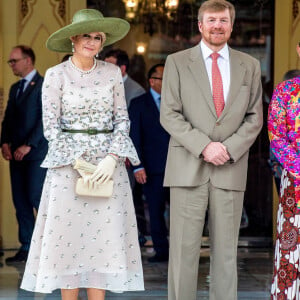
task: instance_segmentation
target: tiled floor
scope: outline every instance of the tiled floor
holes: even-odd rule
[[[238,295],[238,300],[263,300],[270,299],[269,291],[270,287],[272,268],[272,249],[267,248],[248,248],[240,247],[238,253],[238,272],[239,276]],[[148,264],[147,257],[152,255],[151,250],[143,248],[143,254],[144,268],[145,286],[146,290],[143,292],[135,292],[119,294],[107,293],[106,299],[135,300],[145,300],[149,299],[162,300],[167,300],[167,263]],[[56,300],[60,299],[59,291],[50,295],[34,294],[23,291],[18,288],[21,280],[24,269],[24,264],[9,266],[5,265],[5,257],[10,256],[15,253],[11,251],[5,251],[5,256],[0,259],[1,264],[0,273],[0,300],[27,300],[31,299],[35,300],[39,299],[48,300]],[[201,251],[201,256],[199,268],[199,276],[198,295],[197,299],[208,299],[209,265],[209,248],[203,248]],[[80,291],[80,300],[87,299],[84,291]]]

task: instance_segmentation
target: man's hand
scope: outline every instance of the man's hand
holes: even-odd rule
[[[26,155],[30,152],[31,148],[31,147],[27,145],[23,145],[19,147],[18,147],[14,153],[14,157],[16,161],[22,161],[25,155]]]
[[[299,44],[297,44],[296,49],[298,55],[300,58],[300,48]]]
[[[204,158],[205,161],[213,164],[217,166],[220,165],[222,165],[227,162],[230,158],[230,157],[225,146],[222,143],[218,142],[211,142],[206,146],[202,152],[202,154]]]
[[[145,169],[141,169],[141,170],[134,172],[134,174],[135,178],[138,183],[142,184],[146,183],[147,176],[146,175]]]
[[[3,158],[6,160],[12,160],[12,155],[11,150],[9,144],[6,143],[2,145],[2,150],[1,148]]]

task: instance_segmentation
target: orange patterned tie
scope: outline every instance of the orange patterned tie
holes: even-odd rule
[[[215,52],[211,54],[212,62],[212,82],[213,100],[218,118],[220,116],[224,108],[225,103],[224,100],[223,87],[221,74],[217,63],[217,59],[221,55]]]

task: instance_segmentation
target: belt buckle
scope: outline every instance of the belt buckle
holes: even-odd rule
[[[96,135],[98,132],[98,130],[94,128],[89,128],[87,131],[88,134],[91,135]]]

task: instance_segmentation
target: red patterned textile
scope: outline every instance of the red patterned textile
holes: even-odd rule
[[[220,70],[218,66],[217,59],[221,55],[215,52],[211,54],[212,62],[212,80],[213,100],[218,118],[220,116],[224,108],[225,104],[224,100],[223,87],[222,78]]]
[[[294,177],[291,175],[285,169],[282,174],[281,183],[280,194],[277,218],[277,231],[275,249],[273,281],[271,288],[271,299],[282,300],[300,300],[300,269],[299,265],[300,243],[300,237],[299,233],[300,225],[300,217],[295,199]]]

